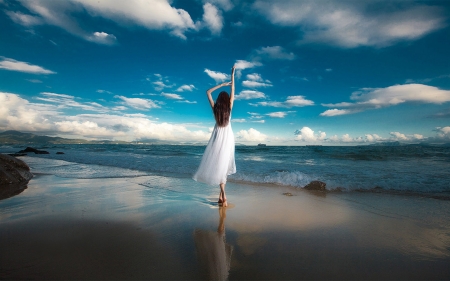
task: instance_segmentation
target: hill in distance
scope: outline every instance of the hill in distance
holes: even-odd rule
[[[10,131],[5,131],[0,133],[0,143],[5,144],[118,144],[116,143],[124,144],[129,142],[119,141],[113,141],[107,140],[93,141],[81,139],[69,139],[58,137],[53,137],[36,135],[31,133],[25,133],[12,130],[8,130]]]

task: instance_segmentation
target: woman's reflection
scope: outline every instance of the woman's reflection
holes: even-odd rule
[[[226,243],[225,230],[225,226],[224,222],[226,218],[226,207],[219,207],[219,214],[220,218],[217,232],[197,229],[194,233],[194,237],[197,253],[197,254],[202,271],[206,273],[209,280],[226,280],[229,274],[231,257],[233,247]]]

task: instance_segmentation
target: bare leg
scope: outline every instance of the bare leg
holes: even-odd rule
[[[225,184],[223,183],[221,183],[220,186],[223,203],[222,204],[223,207],[227,207],[227,201],[225,191]]]
[[[218,203],[221,204],[223,203],[223,198],[222,189],[219,194],[219,196]]]

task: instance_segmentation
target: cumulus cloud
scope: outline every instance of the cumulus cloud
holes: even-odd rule
[[[0,130],[15,130],[31,132],[46,132],[62,136],[72,137],[80,137],[98,139],[109,139],[129,141],[144,139],[153,139],[167,141],[200,141],[205,142],[209,139],[210,133],[205,130],[190,130],[187,126],[179,124],[161,123],[150,120],[146,115],[140,114],[126,114],[122,115],[112,114],[89,114],[67,115],[62,110],[57,104],[32,103],[16,94],[0,92]],[[66,99],[71,99],[71,95],[55,94],[46,96],[50,97]]]
[[[294,53],[286,51],[283,47],[279,46],[268,46],[266,47],[261,47],[253,51],[251,55],[253,59],[258,60],[266,59],[273,60],[292,60],[296,59],[296,55]]]
[[[221,9],[225,11],[229,11],[229,10],[233,9],[234,5],[233,4],[230,0],[203,0],[204,3],[210,3],[216,6],[221,8]]]
[[[266,97],[264,93],[258,91],[250,90],[244,90],[239,93],[240,94],[235,95],[235,100],[241,100],[258,99],[265,99]]]
[[[100,44],[111,45],[115,44],[117,39],[114,35],[103,32],[94,32],[92,35],[87,37],[87,40]]]
[[[256,61],[251,62],[244,60],[237,60],[234,65],[236,70],[236,76],[239,80],[241,78],[242,74],[242,70],[254,68],[255,67],[262,66],[262,64],[260,62]]]
[[[255,81],[246,80],[242,82],[242,85],[245,87],[252,88],[267,87],[271,87],[274,85],[267,83]]]
[[[286,100],[287,101],[281,102],[275,101],[263,102],[259,102],[255,104],[251,104],[251,105],[256,106],[261,106],[282,107],[288,108],[295,107],[302,107],[312,105],[314,105],[314,102],[310,100],[305,99],[305,97],[300,95],[298,96],[288,96]]]
[[[261,142],[266,140],[267,139],[267,135],[264,134],[256,130],[256,129],[251,128],[248,130],[243,130],[239,131],[236,135],[237,137],[240,141],[257,142]]]
[[[370,109],[376,109],[400,104],[409,102],[420,103],[428,103],[441,104],[450,101],[450,91],[446,90],[442,90],[436,87],[419,84],[407,84],[403,85],[397,85],[384,88],[365,88],[355,92],[351,95],[350,99],[356,102],[344,102],[333,104],[321,104],[326,107],[336,107],[319,114],[322,116],[334,116],[355,113]]]
[[[376,134],[366,134],[365,136],[368,142],[372,142],[379,141],[383,140],[383,138]]]
[[[210,77],[215,80],[216,83],[223,82],[227,80],[230,80],[230,75],[220,72],[213,71],[205,68],[204,72]]]
[[[287,111],[283,112],[274,112],[266,114],[266,115],[271,117],[274,118],[283,118],[288,114],[293,112],[291,111]]]
[[[406,135],[402,133],[398,132],[390,132],[391,137],[390,140],[395,141],[414,141],[423,140],[425,139],[423,135],[419,134]]]
[[[247,80],[243,81],[242,84],[245,87],[251,88],[266,87],[272,87],[271,81],[262,79],[261,75],[257,73],[247,74]]]
[[[195,88],[196,89],[194,85],[191,84],[189,85],[186,84],[181,86],[177,89],[176,90],[177,92],[190,91],[192,92]]]
[[[115,95],[114,97],[119,99],[122,100],[124,105],[131,107],[138,110],[148,110],[154,108],[160,108],[160,106],[156,104],[153,100],[148,99],[136,98],[128,98],[124,96]]]
[[[437,132],[437,138],[448,140],[450,140],[450,126],[445,126],[447,127],[436,127],[435,131]]]
[[[170,1],[164,0],[151,0],[147,1],[133,0],[123,1],[119,0],[103,1],[78,0],[66,1],[56,1],[36,0],[34,1],[22,0],[19,2],[38,18],[34,21],[38,20],[50,25],[54,25],[59,27],[74,35],[93,42],[104,44],[104,38],[98,41],[99,38],[92,37],[93,32],[85,31],[71,14],[87,11],[89,15],[105,19],[127,27],[131,23],[152,30],[167,30],[173,35],[186,40],[185,32],[190,30],[195,31],[196,27],[190,16],[185,10],[176,8],[171,6]],[[29,19],[16,19],[25,23],[29,22]],[[92,40],[94,38],[98,40]]]
[[[382,47],[391,45],[401,41],[407,41],[416,40],[428,34],[441,28],[445,25],[445,18],[440,8],[428,5],[418,4],[413,2],[408,5],[400,5],[399,8],[381,9],[385,2],[371,1],[298,1],[294,0],[280,1],[268,1],[258,0],[253,4],[253,8],[275,25],[298,28],[299,32],[302,36],[300,43],[317,42],[329,44],[347,48],[352,48],[362,46],[369,46]]]
[[[210,3],[205,3],[203,7],[204,11],[203,18],[204,23],[206,26],[211,32],[211,34],[216,35],[220,35],[221,32],[223,27],[223,18],[220,11],[215,6]]]
[[[313,130],[310,128],[306,126],[299,130],[297,130],[293,133],[296,135],[296,138],[294,139],[302,141],[309,142],[321,141],[325,139],[327,133],[319,131],[318,134],[315,134]]]
[[[8,58],[2,57],[0,57],[3,61],[0,61],[0,69],[3,69],[13,71],[24,72],[34,74],[54,74],[57,73],[39,66],[30,64],[26,62],[23,62]]]

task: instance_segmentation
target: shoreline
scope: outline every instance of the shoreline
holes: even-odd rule
[[[229,182],[227,186],[227,196],[231,206],[223,209],[217,206],[218,189],[201,184],[187,178],[150,175],[131,177],[78,179],[45,174],[34,176],[22,194],[0,201],[0,279],[209,279],[298,279],[366,279],[441,280],[450,278],[450,201],[429,198],[361,192],[336,192],[320,193],[287,186],[270,186]],[[211,255],[217,258],[217,263],[209,263]]]

